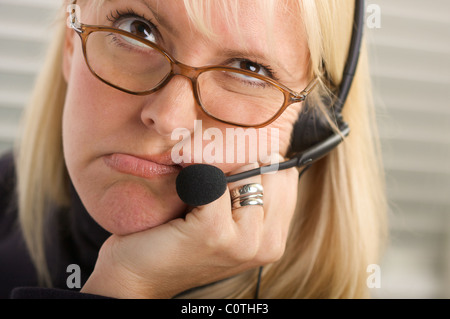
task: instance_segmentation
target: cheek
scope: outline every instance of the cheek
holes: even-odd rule
[[[77,143],[85,143],[90,141],[93,136],[97,136],[103,131],[101,127],[111,125],[115,117],[111,116],[113,112],[110,112],[112,99],[109,88],[92,75],[80,53],[80,55],[74,58],[71,72],[64,110],[63,121],[64,132],[66,137],[73,137],[79,139]]]
[[[92,130],[95,130],[98,118],[102,117],[97,99],[101,95],[99,89],[98,84],[96,80],[89,71],[83,60],[79,59],[79,55],[75,54],[71,68],[70,78],[68,80],[68,87],[64,109],[63,120],[63,138],[65,150],[69,151],[74,148],[79,148],[79,146],[89,142],[88,136],[93,134]]]
[[[286,155],[290,145],[290,142],[294,124],[297,120],[303,104],[298,103],[291,106],[270,126],[278,130],[279,136],[279,152],[282,156]]]
[[[81,47],[76,47],[74,56],[72,62],[63,116],[63,147],[70,165],[71,160],[79,157],[84,154],[86,160],[101,153],[106,147],[117,144],[117,136],[123,136],[125,132],[130,132],[130,126],[135,126],[136,121],[139,117],[137,101],[130,96],[103,83],[90,72],[82,54]]]
[[[104,84],[90,72],[81,54],[74,54],[72,62],[63,116],[63,146],[66,165],[72,182],[88,212],[101,226],[112,233],[125,234],[147,229],[163,223],[179,216],[184,209],[184,205],[176,196],[174,178],[154,181],[142,181],[115,173],[106,168],[101,157],[112,150],[120,150],[132,148],[141,135],[137,134],[140,107],[137,100],[130,96]],[[79,53],[82,48],[77,48]]]
[[[77,180],[76,172],[79,171],[80,163],[84,161],[89,148],[93,141],[92,137],[96,136],[95,132],[96,126],[96,120],[99,116],[96,100],[98,97],[94,92],[98,90],[98,85],[85,64],[84,59],[82,59],[81,54],[77,54],[81,49],[76,46],[71,66],[63,115],[63,145],[66,164],[72,180]]]

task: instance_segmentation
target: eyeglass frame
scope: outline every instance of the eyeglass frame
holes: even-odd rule
[[[314,78],[302,92],[295,92],[277,81],[268,77],[250,71],[219,65],[213,65],[201,67],[194,67],[181,63],[174,58],[167,52],[156,44],[129,32],[117,28],[106,26],[84,24],[78,21],[75,9],[71,9],[69,13],[70,27],[79,35],[82,42],[82,49],[86,64],[93,75],[104,83],[114,88],[129,94],[139,96],[149,95],[161,89],[170,82],[174,76],[180,75],[190,79],[192,86],[194,98],[202,111],[209,117],[222,123],[247,128],[261,128],[270,124],[280,117],[287,108],[289,106],[295,103],[303,102],[319,82],[318,77]],[[149,91],[137,92],[126,89],[109,82],[101,77],[92,69],[87,56],[87,41],[90,34],[98,31],[111,32],[131,38],[146,45],[151,47],[159,52],[167,59],[171,66],[171,70],[162,81]],[[227,121],[216,117],[208,112],[203,106],[199,94],[199,85],[197,80],[200,75],[208,71],[226,71],[240,74],[258,79],[269,83],[282,92],[284,96],[284,102],[275,115],[268,120],[258,125],[248,125]],[[77,0],[73,0],[72,5],[76,4]]]

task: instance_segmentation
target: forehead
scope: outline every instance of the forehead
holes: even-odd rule
[[[298,1],[285,0],[185,0],[136,0],[147,3],[149,7],[153,6],[162,15],[167,14],[178,24],[188,24],[207,37],[211,40],[216,39],[221,42],[226,37],[232,40],[238,41],[242,44],[248,44],[253,47],[264,44],[270,45],[264,40],[268,39],[277,40],[286,40],[292,43],[303,38],[304,31],[298,7]]]

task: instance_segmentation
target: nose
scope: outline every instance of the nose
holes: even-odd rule
[[[148,97],[148,100],[141,113],[141,121],[149,128],[153,129],[160,135],[166,137],[170,137],[173,131],[178,128],[184,128],[192,132],[194,131],[194,124],[197,117],[198,110],[193,92],[193,88],[190,80],[184,76],[174,76],[165,86]]]

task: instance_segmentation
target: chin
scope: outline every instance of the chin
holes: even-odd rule
[[[147,187],[133,183],[119,183],[106,190],[99,200],[92,199],[86,203],[87,209],[91,215],[104,229],[113,234],[120,235],[126,235],[151,229],[166,223],[177,218],[183,217],[187,206],[180,200],[176,194],[166,194],[164,197],[153,194]]]

